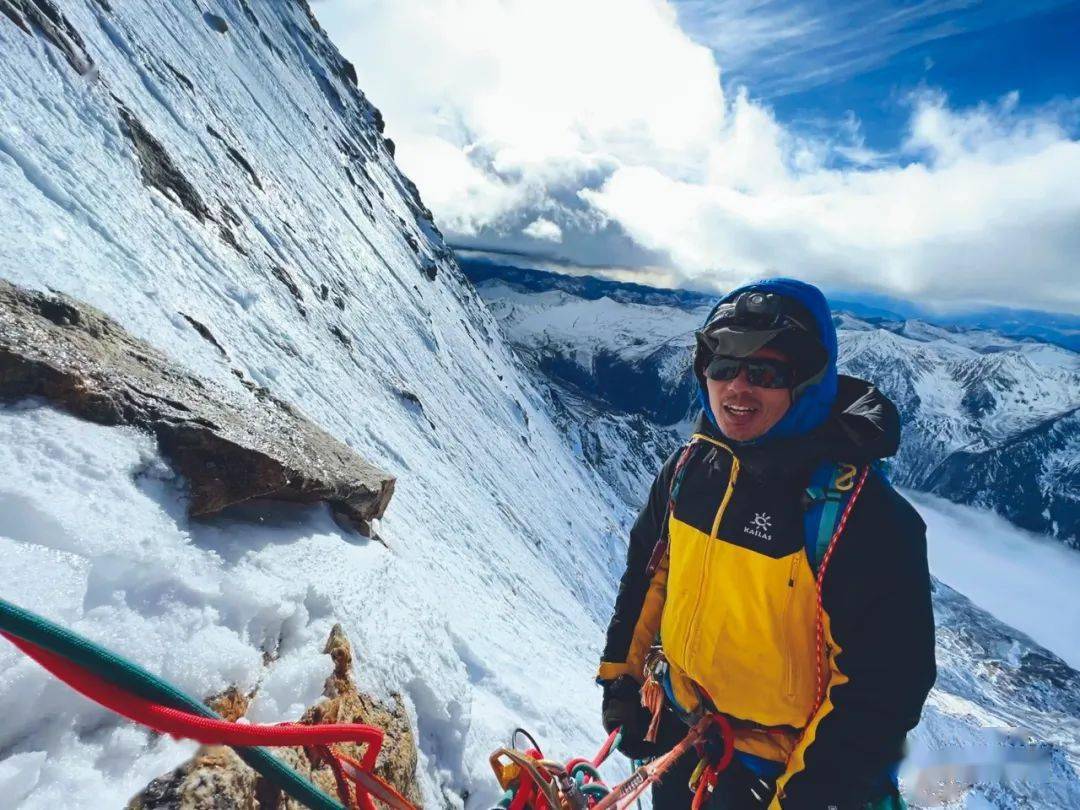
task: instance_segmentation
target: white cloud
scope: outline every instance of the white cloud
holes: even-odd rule
[[[1071,139],[1066,119],[1076,111],[1067,105],[1024,113],[1015,95],[967,110],[952,109],[943,95],[928,91],[912,98],[908,132],[899,155],[881,155],[864,148],[856,118],[838,122],[841,143],[800,139],[744,92],[724,96],[714,55],[684,34],[670,5],[659,0],[401,0],[396,3],[336,0],[319,5],[319,15],[357,68],[362,89],[382,108],[401,163],[450,237],[528,250],[546,221],[559,229],[563,257],[596,262],[598,247],[629,236],[646,265],[668,255],[682,281],[721,287],[778,271],[834,286],[855,286],[954,303],[991,303],[1080,309],[1080,286],[1072,282],[1080,251],[1080,143]]]
[[[522,230],[525,235],[535,239],[553,242],[562,242],[562,229],[555,223],[550,220],[542,218],[537,218]]]
[[[622,167],[598,191],[583,191],[586,200],[620,223],[644,247],[666,250],[680,268],[697,281],[714,280],[722,287],[761,275],[785,273],[836,286],[869,288],[901,295],[969,303],[1028,304],[1055,309],[1080,307],[1080,289],[1074,281],[1080,248],[1080,143],[1068,140],[1049,117],[1017,118],[1010,102],[965,113],[950,112],[939,95],[917,99],[907,148],[928,154],[927,162],[865,170],[827,169],[823,165],[795,168],[790,152],[797,148],[773,122],[750,120],[751,136],[734,124],[715,149],[741,155],[743,140],[755,141],[757,161],[744,178],[708,176],[698,181],[675,180],[650,167]]]
[[[425,203],[436,212],[441,225],[450,232],[462,235],[475,235],[478,226],[496,221],[507,213],[531,206],[543,196],[542,186],[508,182],[471,160],[467,152],[436,136],[406,132],[399,137],[396,143],[400,154],[409,156],[407,172],[421,188]]]
[[[573,187],[624,164],[647,162],[680,177],[701,160],[725,115],[717,67],[708,48],[694,44],[679,28],[673,10],[659,0],[470,0],[406,0],[394,3],[340,0],[318,6],[319,16],[357,68],[362,89],[383,109],[390,134],[398,143],[398,159],[444,221],[463,233],[510,218],[526,201],[533,202],[555,188]],[[460,183],[462,155],[492,181]]]

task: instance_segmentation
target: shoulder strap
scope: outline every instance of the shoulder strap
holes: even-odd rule
[[[856,466],[848,463],[826,462],[815,470],[806,489],[807,509],[804,518],[804,532],[807,557],[812,569],[816,573],[846,505],[851,497],[858,471]]]
[[[649,578],[654,574],[667,551],[668,544],[669,520],[675,505],[688,462],[695,446],[703,437],[696,433],[683,447],[674,469],[669,491],[669,495],[659,535],[646,569],[646,573]]]

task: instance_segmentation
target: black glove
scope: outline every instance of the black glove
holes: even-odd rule
[[[605,683],[602,707],[602,717],[605,730],[610,733],[621,726],[622,732],[618,748],[626,756],[633,759],[644,759],[656,755],[656,745],[644,740],[651,718],[650,714],[640,703],[640,686],[634,678],[629,675],[622,675],[616,679]]]

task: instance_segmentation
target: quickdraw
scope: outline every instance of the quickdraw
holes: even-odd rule
[[[601,778],[598,769],[617,744],[619,729],[612,733],[592,760],[581,758],[573,759],[564,765],[544,758],[535,741],[519,729],[514,733],[527,736],[532,746],[524,751],[513,747],[497,749],[491,756],[490,761],[497,780],[505,792],[496,810],[625,810],[664,775],[681,757],[694,747],[703,748],[706,738],[714,727],[720,733],[725,751],[719,761],[708,766],[715,775],[721,773],[730,763],[734,751],[732,728],[722,715],[709,715],[699,720],[679,743],[666,753],[648,762],[640,764],[628,778],[611,788]],[[698,790],[704,796],[712,787],[699,781]]]
[[[490,757],[490,763],[504,794],[497,807],[513,810],[578,810],[591,807],[610,793],[610,789],[601,779],[598,770],[618,742],[618,731],[612,733],[593,759],[577,758],[563,764],[545,758],[535,740],[524,730],[516,729],[510,747],[497,749]],[[531,746],[523,750],[516,747],[518,735],[528,740]]]
[[[60,626],[0,598],[0,634],[37,663],[72,688],[114,712],[163,734],[191,739],[206,744],[224,744],[235,748],[240,756],[259,773],[306,806],[318,810],[375,810],[374,798],[395,810],[417,810],[392,787],[372,772],[385,735],[380,728],[359,724],[308,725],[293,723],[266,725],[231,723],[220,718],[202,704],[128,660]],[[317,758],[328,763],[335,776],[340,804],[262,748],[261,746],[305,746],[316,753]],[[364,753],[359,761],[330,747],[343,741],[364,745]]]

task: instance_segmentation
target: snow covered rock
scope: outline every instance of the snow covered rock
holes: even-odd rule
[[[298,721],[308,724],[337,723],[362,723],[384,729],[385,737],[375,769],[377,774],[415,804],[421,802],[416,778],[417,756],[416,744],[401,696],[391,692],[391,706],[357,690],[352,673],[354,660],[351,646],[340,625],[334,625],[323,652],[332,658],[334,667],[324,686],[324,699],[307,710]],[[128,803],[129,810],[254,810],[261,807],[273,807],[282,810],[299,810],[303,806],[285,795],[245,764],[232,749],[222,746],[207,746],[200,749],[192,759],[169,774],[156,779]],[[276,751],[284,760],[330,795],[336,795],[335,781],[329,765],[317,759],[313,752],[299,746]],[[360,760],[363,746],[343,744],[336,747],[346,754]],[[235,708],[237,691],[231,688],[229,704]]]
[[[86,74],[93,68],[94,62],[85,49],[85,43],[57,6],[50,0],[0,0],[0,11],[29,35],[34,30],[38,31],[62,52],[72,68],[81,74]]]
[[[946,458],[927,478],[924,486],[928,491],[945,494],[953,500],[986,506],[1022,526],[1036,531],[1043,530],[1080,550],[1080,407],[1061,416],[1052,417],[996,446],[987,449],[957,451]]]
[[[937,635],[938,679],[923,712],[922,720],[910,739],[911,753],[900,774],[908,800],[916,807],[1012,808],[1017,807],[1059,808],[1080,806],[1080,673],[1023,634],[1005,625],[959,593],[935,579],[933,596]]]
[[[382,516],[393,492],[394,480],[302,416],[294,407],[250,383],[245,394],[228,390],[183,369],[94,308],[63,295],[32,292],[0,279],[0,399],[12,401],[39,396],[79,417],[104,425],[132,425],[154,434],[164,455],[190,483],[189,513],[198,517],[256,498],[303,502],[326,501],[367,535],[371,520]]]

